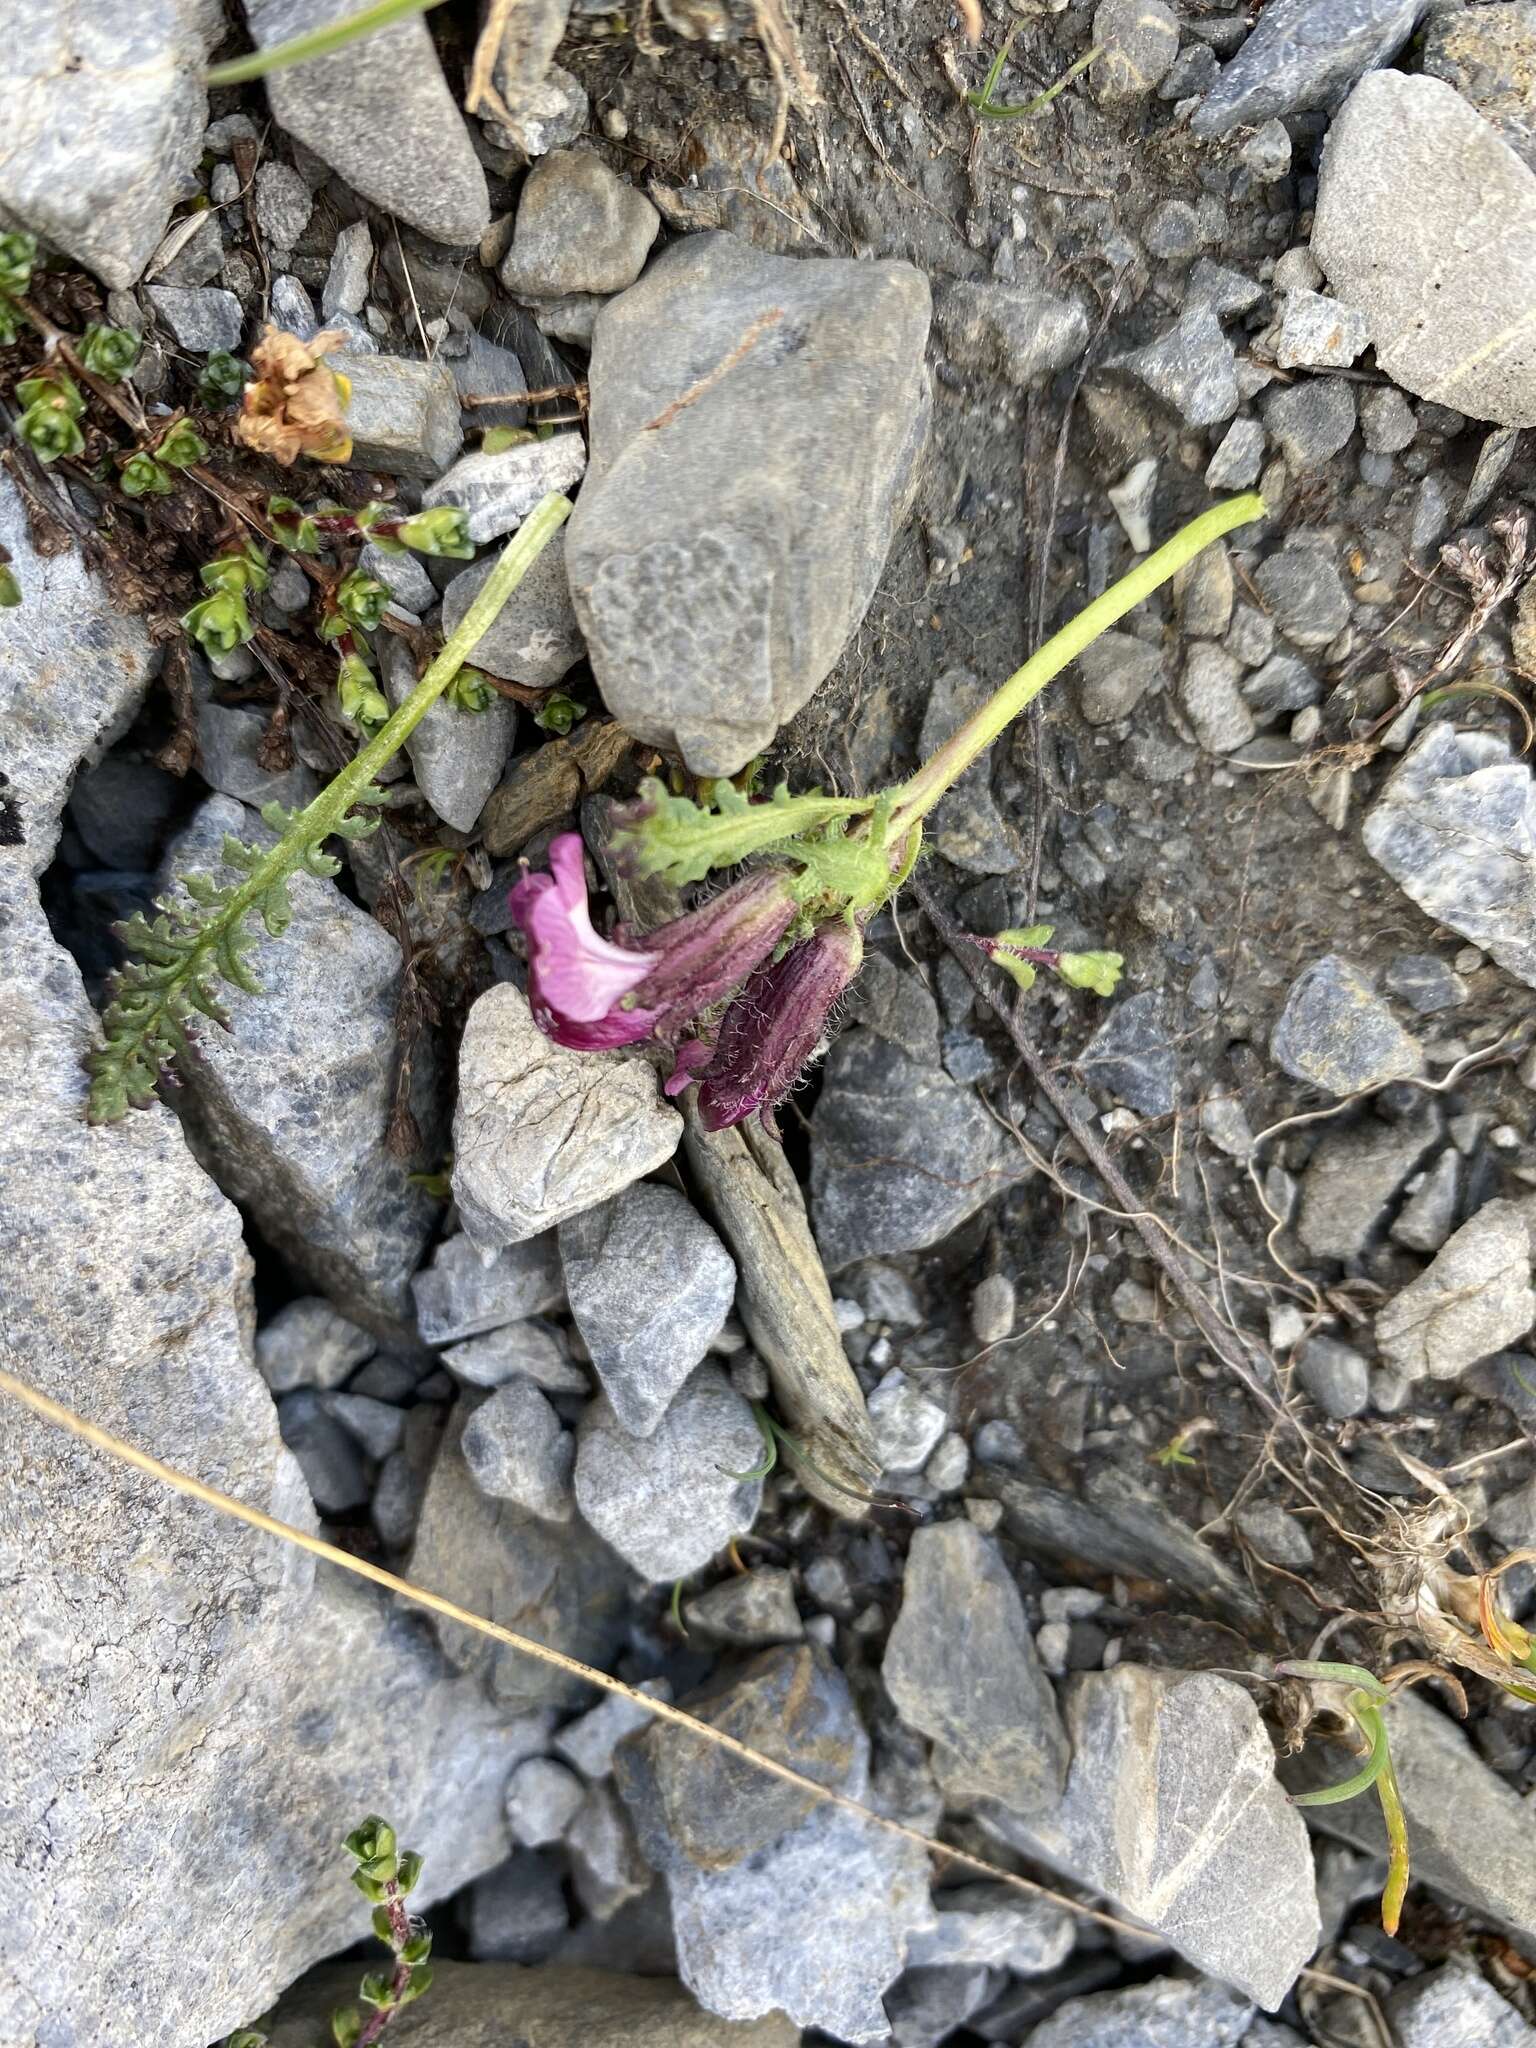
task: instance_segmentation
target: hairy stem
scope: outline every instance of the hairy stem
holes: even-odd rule
[[[391,1945],[394,1951],[394,1965],[390,1986],[391,1998],[398,2001],[410,1985],[412,1967],[403,1958],[402,1951],[411,1938],[409,1914],[398,1883],[392,1880],[386,1885],[383,1904],[391,1929]],[[396,2003],[375,2010],[358,2037],[355,2048],[373,2048],[401,2007]]]
[[[205,80],[209,88],[240,84],[332,52],[397,21],[425,11],[438,4],[440,0],[378,0],[374,6],[287,41],[210,68]]]
[[[1167,581],[1212,542],[1234,528],[1264,516],[1264,501],[1253,492],[1220,503],[1195,519],[1079,613],[1001,685],[988,702],[898,790],[890,828],[890,844],[898,844],[964,772],[1049,683],[1103,633]]]

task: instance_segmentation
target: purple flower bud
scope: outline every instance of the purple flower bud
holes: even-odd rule
[[[706,1129],[726,1129],[759,1112],[765,1128],[776,1134],[774,1111],[791,1089],[820,1041],[833,1006],[857,974],[863,956],[860,930],[843,919],[823,924],[776,961],[759,968],[731,1004],[722,1019],[714,1054],[700,1079],[699,1106]],[[680,1087],[698,1066],[697,1053],[682,1047],[676,1081]]]
[[[754,872],[687,914],[634,941],[621,930],[609,941],[592,929],[579,836],[565,833],[550,844],[550,875],[524,875],[511,892],[511,911],[528,944],[530,1004],[539,1027],[559,1043],[580,1050],[619,1046],[653,1035],[671,1040],[692,1020],[736,989],[772,952],[797,912],[790,877],[786,870],[765,868]]]

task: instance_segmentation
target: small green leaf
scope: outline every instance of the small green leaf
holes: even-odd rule
[[[487,710],[498,695],[480,670],[467,665],[460,669],[446,689],[444,697],[454,708],[464,713],[477,714]]]
[[[425,510],[399,523],[395,537],[407,548],[432,556],[469,560],[473,558],[475,549],[469,535],[467,514],[459,507],[440,506]]]
[[[404,1963],[412,1965],[423,1962],[429,1957],[432,1945],[432,1936],[429,1930],[415,1935],[399,1949],[400,1958]]]
[[[332,2040],[336,2048],[354,2048],[363,2031],[364,2022],[362,2016],[355,2007],[339,2007],[333,2013],[331,2019]]]
[[[238,591],[215,590],[212,595],[196,604],[181,618],[182,627],[211,655],[222,655],[253,638],[255,629],[248,612],[243,594]]]
[[[170,494],[175,488],[174,480],[170,473],[154,456],[140,449],[127,458],[121,470],[120,483],[125,494],[131,497]]]
[[[1073,987],[1089,990],[1104,997],[1112,995],[1119,981],[1123,967],[1123,956],[1110,950],[1081,953],[1065,952],[1060,954],[1055,970],[1062,981]]]
[[[172,427],[159,443],[156,452],[160,461],[174,468],[186,468],[205,461],[210,452],[208,444],[189,421],[181,420]]]
[[[81,363],[86,370],[106,382],[117,383],[134,367],[141,349],[141,339],[126,329],[92,322],[86,329],[78,346]]]
[[[575,724],[587,716],[587,707],[558,690],[551,690],[534,714],[534,722],[540,729],[562,736],[568,734]]]
[[[421,1871],[423,1859],[419,1853],[414,1851],[405,1851],[400,1854],[398,1861],[397,1882],[402,1895],[409,1894],[417,1882]]]
[[[12,608],[20,605],[24,599],[21,586],[12,568],[7,563],[0,563],[0,608]]]
[[[366,1973],[360,1983],[358,1996],[363,2004],[379,2009],[388,2009],[393,2003],[390,1979],[381,1970]]]
[[[531,429],[525,427],[497,426],[486,429],[482,436],[481,451],[488,454],[499,453],[514,447],[534,442],[537,437]]]
[[[267,518],[277,539],[292,553],[319,553],[320,541],[314,518],[290,497],[272,495],[267,500]]]
[[[372,1929],[379,1940],[392,1945],[394,1938],[394,1929],[388,1907],[382,1904],[376,1907],[371,1917]]]
[[[335,593],[336,603],[341,613],[351,627],[371,632],[379,625],[391,596],[383,582],[355,568],[341,579]]]
[[[75,415],[58,398],[37,399],[26,407],[17,420],[17,432],[44,464],[65,457],[78,457],[86,445]]]
[[[29,232],[17,230],[0,234],[0,291],[15,297],[23,296],[29,288],[38,250],[37,238]]]
[[[433,1979],[433,1971],[431,1965],[426,1963],[419,1963],[412,1967],[407,1985],[400,1995],[398,2002],[401,2006],[413,2001],[429,1989]]]
[[[354,652],[343,657],[338,669],[338,700],[342,715],[365,729],[381,726],[388,719],[390,707],[366,662],[360,654]]]
[[[208,354],[197,380],[198,392],[205,404],[212,406],[226,403],[240,396],[249,374],[245,364],[227,350],[214,350]]]

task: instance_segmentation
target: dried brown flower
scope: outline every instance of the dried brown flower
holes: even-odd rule
[[[287,466],[303,453],[318,461],[343,462],[351,454],[352,442],[343,414],[350,395],[350,381],[320,359],[345,343],[346,336],[336,331],[322,331],[306,343],[290,333],[268,325],[251,355],[257,379],[244,387],[242,412],[235,426],[236,439]]]

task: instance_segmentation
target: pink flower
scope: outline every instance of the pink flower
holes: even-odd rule
[[[862,960],[862,938],[856,926],[843,919],[823,924],[779,959],[758,969],[724,1013],[712,1058],[703,1066],[704,1051],[696,1041],[679,1049],[677,1068],[666,1086],[669,1093],[679,1092],[692,1079],[700,1080],[699,1106],[706,1128],[716,1130],[732,1126],[758,1112],[765,1128],[776,1135],[775,1110],[792,1088],[822,1038],[833,1005],[855,978]]]
[[[581,839],[565,833],[551,843],[549,875],[526,874],[512,890],[510,908],[528,943],[530,1005],[541,1029],[558,1043],[580,1050],[619,1046],[652,1036],[671,1041],[691,1021],[736,989],[774,950],[797,911],[788,871],[760,868],[690,912],[633,942],[620,929],[610,941],[594,931],[587,901]]]

